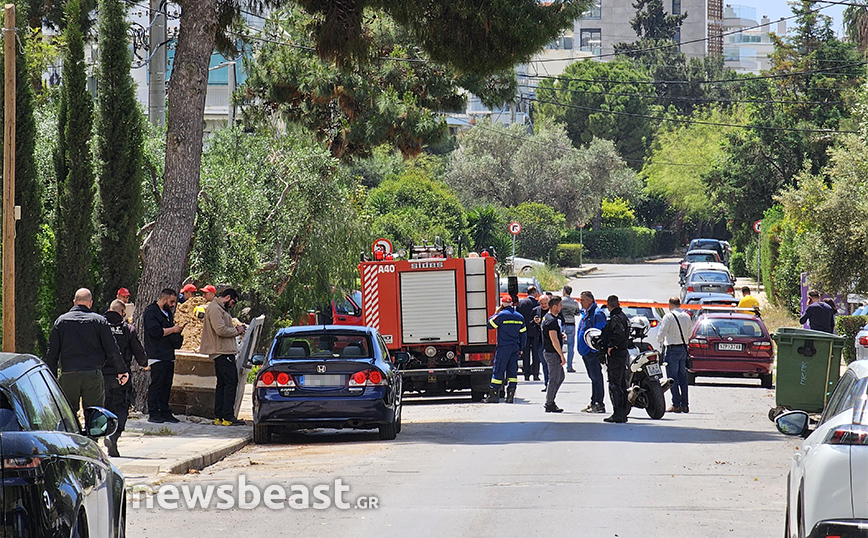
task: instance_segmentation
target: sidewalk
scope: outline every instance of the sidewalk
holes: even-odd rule
[[[579,268],[563,268],[562,273],[565,277],[570,279],[575,278],[586,275],[592,272],[597,271],[598,267],[595,265],[584,265]]]
[[[130,483],[151,481],[164,474],[185,474],[193,470],[200,470],[219,461],[250,443],[252,439],[252,384],[245,385],[245,394],[239,416],[248,422],[242,426],[215,426],[209,418],[177,416],[182,422],[175,424],[166,423],[158,424],[147,422],[147,416],[131,415],[118,444],[118,448],[122,458],[110,458]]]

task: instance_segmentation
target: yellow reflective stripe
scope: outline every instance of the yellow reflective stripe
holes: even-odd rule
[[[519,378],[510,378],[507,380],[511,383],[516,382],[517,384],[518,379]]]
[[[491,319],[489,319],[489,325],[493,327],[494,328],[498,328],[497,322],[496,324],[493,318]]]
[[[493,377],[491,380],[491,383],[498,384],[502,384],[503,382],[502,380],[498,379],[497,379]]]
[[[524,323],[523,321],[515,320],[506,320],[505,319],[504,324],[519,324],[524,325]]]
[[[519,332],[522,333],[522,332],[526,332],[527,328],[526,330],[526,327],[522,327]]]

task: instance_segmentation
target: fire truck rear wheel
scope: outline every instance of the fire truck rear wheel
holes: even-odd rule
[[[483,401],[487,394],[486,391],[471,391],[471,401],[474,402],[479,402]]]

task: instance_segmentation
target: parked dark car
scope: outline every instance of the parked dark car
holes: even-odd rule
[[[94,439],[113,433],[117,426],[117,418],[106,410],[94,407],[86,410],[86,429],[82,430],[77,419],[51,373],[42,361],[32,355],[0,353],[0,440],[3,516],[0,537],[125,537],[126,504],[124,478],[103,453]]]
[[[701,263],[722,263],[719,255],[716,250],[693,250],[687,252],[679,267],[679,279],[683,279],[687,274],[692,263],[700,262]]]
[[[700,315],[695,324],[688,345],[688,351],[691,362],[688,371],[688,383],[693,384],[698,376],[753,378],[760,378],[764,388],[772,388],[772,366],[774,355],[772,341],[768,331],[761,319],[755,315],[740,313],[708,313]]]
[[[320,428],[378,429],[381,440],[392,440],[401,430],[402,388],[401,375],[380,334],[373,327],[331,326],[282,328],[276,335],[268,354],[254,356],[253,364],[263,364],[256,376],[253,394],[254,442],[261,444],[269,442],[274,431]],[[402,361],[407,359],[404,353],[394,353]]]
[[[729,258],[730,253],[727,242],[711,238],[701,238],[699,239],[693,239],[688,246],[688,251],[697,250],[713,250],[717,252],[722,263],[729,265]]]

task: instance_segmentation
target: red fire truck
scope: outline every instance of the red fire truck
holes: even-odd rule
[[[430,394],[439,394],[469,389],[473,400],[478,402],[488,393],[497,335],[487,324],[488,319],[495,311],[499,295],[498,277],[495,269],[496,261],[493,257],[461,258],[450,257],[443,249],[432,247],[414,247],[412,259],[402,260],[365,261],[360,264],[364,324],[377,329],[383,337],[389,350],[409,352],[410,360],[401,367],[404,390]]]

